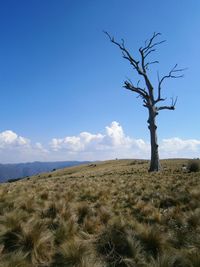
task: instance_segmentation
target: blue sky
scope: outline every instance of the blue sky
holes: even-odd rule
[[[96,142],[91,149],[90,155],[82,153],[84,149],[75,152],[66,147],[66,137],[75,137],[80,139],[80,132],[87,132],[94,135],[108,136],[104,144],[117,143],[111,139],[108,143],[109,129],[114,129],[124,137],[133,140],[143,140],[148,148],[149,134],[146,123],[147,117],[147,112],[142,106],[140,101],[134,94],[122,88],[123,82],[128,76],[137,82],[137,76],[126,61],[122,58],[119,49],[110,43],[102,31],[106,30],[118,40],[124,37],[126,45],[135,57],[139,56],[138,49],[154,31],[162,33],[162,38],[168,41],[160,46],[152,57],[161,63],[153,67],[150,75],[156,86],[156,73],[159,69],[160,75],[165,74],[177,63],[182,67],[188,68],[183,79],[171,80],[166,82],[163,91],[170,101],[171,96],[178,96],[177,107],[175,111],[162,111],[158,118],[158,133],[161,146],[165,140],[176,140],[188,142],[192,140],[196,142],[194,156],[200,154],[199,142],[200,138],[200,126],[199,122],[200,112],[199,102],[200,94],[200,74],[199,70],[200,52],[200,2],[193,0],[146,1],[126,0],[122,1],[114,0],[58,0],[17,0],[8,0],[0,2],[0,77],[1,99],[0,112],[1,116],[0,131],[0,162],[29,161],[38,160],[98,159],[99,152]],[[129,152],[131,157],[144,155],[148,157],[148,153],[143,151],[139,154],[128,151],[116,155],[128,157]],[[63,147],[52,152],[52,139],[65,143]],[[34,152],[21,149],[20,137],[28,141],[28,145]],[[190,143],[183,143],[187,146],[176,156],[193,156],[192,151],[186,151]],[[114,147],[111,154],[104,154],[101,150],[101,159],[105,158],[114,157],[119,148]],[[37,147],[42,147],[44,153],[48,151],[47,155],[41,155]],[[172,156],[166,150],[162,157]],[[20,152],[20,158],[12,156]]]

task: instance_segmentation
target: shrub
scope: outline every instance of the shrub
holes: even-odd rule
[[[14,178],[12,179],[8,179],[7,182],[10,183],[11,183],[21,180],[23,178]]]
[[[200,171],[200,160],[199,160],[195,159],[197,160],[190,160],[188,163],[188,164],[187,168],[189,172],[196,172]]]

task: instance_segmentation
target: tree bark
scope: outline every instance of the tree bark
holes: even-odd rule
[[[154,108],[155,107],[149,107],[149,117],[148,121],[147,121],[149,125],[148,127],[150,131],[151,149],[151,158],[149,172],[155,171],[159,171],[161,167],[160,165],[159,158],[158,147],[157,134],[157,130],[156,121],[155,119],[157,115],[158,114]]]

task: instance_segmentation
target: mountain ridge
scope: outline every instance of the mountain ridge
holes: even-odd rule
[[[8,181],[9,179],[13,179],[24,178],[24,177],[36,175],[40,173],[47,172],[51,171],[55,169],[61,169],[66,167],[77,166],[83,164],[91,163],[88,161],[65,161],[47,162],[33,161],[35,162],[17,163],[12,164],[14,163],[1,164],[0,162],[0,183]]]

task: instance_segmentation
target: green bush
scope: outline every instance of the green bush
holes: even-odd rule
[[[196,172],[200,171],[200,160],[196,159],[197,160],[190,160],[188,163],[188,164],[187,168],[189,172]]]

